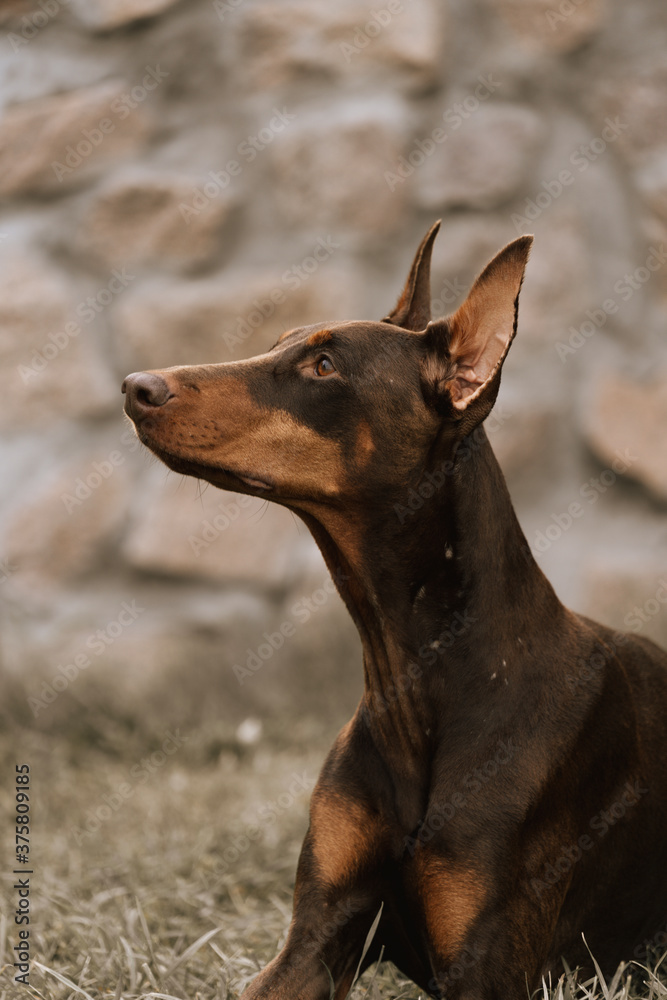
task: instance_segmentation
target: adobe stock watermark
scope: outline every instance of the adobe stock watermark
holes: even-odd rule
[[[454,792],[448,801],[438,803],[430,809],[415,836],[407,836],[404,840],[404,844],[410,855],[414,856],[417,849],[430,842],[456,814],[461,809],[465,808],[475,796],[487,786],[490,781],[497,777],[503,767],[511,761],[521,749],[511,739],[499,740],[495,754],[481,765],[475,768],[461,779],[461,790]]]
[[[157,64],[155,67],[145,66],[146,73],[140,83],[111,102],[109,110],[112,117],[106,116],[100,119],[95,126],[82,128],[80,132],[81,137],[76,143],[68,144],[63,151],[63,160],[51,160],[51,168],[57,180],[61,182],[85,162],[95,149],[101,146],[107,135],[115,132],[118,122],[126,119],[170,74]]]
[[[429,980],[428,985],[429,992],[444,999],[451,985],[459,980],[485,956],[486,952],[474,943],[464,945],[457,955],[457,961],[448,966],[445,970],[439,972]]]
[[[252,308],[245,316],[235,316],[233,329],[224,331],[222,337],[227,348],[232,351],[247,340],[269,318],[274,314],[276,307],[285,303],[288,297],[286,289],[290,291],[296,291],[341,247],[340,243],[335,242],[331,235],[319,238],[311,253],[283,273],[279,285],[275,286],[266,296],[253,299],[251,303]]]
[[[592,850],[596,845],[640,800],[650,790],[637,781],[626,781],[622,794],[612,805],[596,814],[589,820],[589,829],[593,832],[581,834],[573,844],[561,847],[561,853],[557,859],[544,865],[541,878],[533,878],[530,882],[531,889],[539,899],[543,892],[547,891],[558,883],[586,853]]]
[[[463,612],[457,611],[452,614],[447,625],[435,640],[421,646],[418,652],[419,659],[429,666],[435,664],[439,658],[445,655],[447,650],[479,620],[471,615],[466,608]],[[447,552],[445,558],[451,558]]]
[[[245,495],[238,495],[235,500],[217,504],[218,512],[209,519],[202,520],[202,529],[201,534],[197,535],[192,534],[188,536],[188,541],[196,557],[198,557],[214,543],[228,527],[237,521],[243,510],[247,511],[246,516],[257,511],[263,505],[264,501],[256,497]],[[255,505],[256,510],[247,510]]]
[[[86,472],[75,480],[71,492],[63,492],[60,497],[64,504],[66,510],[70,514],[92,496],[95,491],[110,477],[117,468],[125,463],[127,455],[116,449],[109,453],[105,459],[92,463],[91,471]],[[134,452],[142,446],[133,429],[128,427],[121,435],[120,442],[129,453]]]
[[[448,141],[449,135],[448,130],[436,126],[426,137],[415,141],[406,156],[400,156],[393,170],[384,172],[385,181],[392,192],[414,174],[416,170],[436,151],[437,147]],[[490,75],[478,77],[478,83],[473,92],[469,94],[461,101],[454,104],[443,112],[442,119],[452,132],[457,131],[502,84]]]
[[[99,803],[86,810],[83,826],[75,826],[70,829],[70,835],[79,846],[85,841],[93,837],[104,823],[109,819],[135,794],[136,790],[150,780],[152,776],[164,766],[167,762],[191,737],[182,735],[177,728],[174,732],[168,730],[159,750],[154,751],[132,767],[129,772],[128,780],[119,783],[114,790],[101,795]]]
[[[299,943],[299,953],[300,959],[310,955],[318,958],[320,963],[328,970],[332,959],[324,960],[327,953],[327,945],[340,935],[340,931],[354,918],[367,911],[365,904],[358,898],[352,898],[348,895],[337,901],[335,905],[327,903],[327,919],[322,923],[320,919],[311,922],[307,934]],[[277,969],[271,980],[273,995],[288,996],[293,995],[292,966],[286,962]],[[385,903],[381,904],[375,919],[378,923]],[[380,961],[385,947],[381,947]],[[357,995],[356,989],[352,995]]]
[[[121,602],[119,613],[103,627],[90,634],[84,642],[84,649],[73,656],[69,662],[58,665],[56,672],[48,681],[43,681],[38,695],[28,697],[28,703],[35,718],[56,701],[59,695],[64,691],[94,662],[93,657],[100,657],[117,640],[120,635],[136,621],[140,614],[144,613],[145,608],[137,606],[136,599]]]
[[[17,371],[25,386],[33,379],[39,377],[53,359],[66,350],[70,343],[81,334],[83,326],[90,323],[111,304],[117,296],[135,279],[135,275],[127,273],[125,268],[113,270],[107,284],[78,303],[73,311],[78,320],[68,321],[62,329],[49,334],[46,342],[39,348],[33,348],[30,360],[17,366]]]
[[[570,154],[569,163],[576,168],[577,173],[567,168],[560,170],[556,177],[541,181],[541,190],[532,198],[526,198],[523,214],[511,213],[511,220],[518,234],[523,234],[530,228],[532,223],[562,195],[566,188],[571,186],[579,175],[587,170],[630,126],[617,118],[607,117],[600,136],[594,137],[590,142],[581,144]]]
[[[332,579],[328,577],[323,582],[321,587],[317,588],[309,595],[294,602],[290,610],[291,617],[284,620],[275,632],[264,632],[262,636],[264,640],[254,651],[248,647],[245,665],[234,664],[232,669],[240,685],[255,675],[274,654],[278,650],[284,645],[286,640],[292,638],[297,632],[297,624],[304,624],[325,605],[336,591],[336,587]],[[347,579],[339,570],[336,575],[339,581]]]
[[[7,33],[7,39],[14,53],[18,52],[38,35],[40,31],[56,17],[64,7],[68,7],[71,0],[37,0],[36,9],[22,17],[17,32],[11,32]]]
[[[330,901],[327,905],[326,919],[312,921],[307,934],[299,943],[299,958],[309,955],[317,956],[327,970],[331,961],[327,954],[327,945],[339,937],[341,929],[353,919],[363,914],[369,916],[367,902],[347,894],[333,905]],[[292,996],[292,967],[288,964],[283,964],[272,977],[272,990],[279,991],[273,995]],[[378,925],[384,905],[382,902],[368,932],[370,936],[372,928]],[[278,984],[283,984],[287,978],[287,984],[283,991]],[[384,950],[383,945],[379,956],[381,961]],[[352,995],[357,995],[356,989]]]
[[[424,664],[431,666],[436,663],[439,657],[445,656],[447,652],[478,620],[475,616],[470,615],[467,609],[453,613],[445,626],[434,641],[422,645],[417,653],[420,662],[410,661],[404,671],[382,687],[382,692],[374,691],[371,700],[365,699],[360,711],[361,718],[367,726],[370,726],[375,718],[385,715],[400,700],[401,695],[413,688],[414,682],[420,679],[424,672]]]
[[[658,582],[658,587],[653,596],[648,598],[641,606],[635,605],[628,614],[624,617],[624,623],[628,629],[636,633],[640,631],[646,623],[650,621],[664,609],[667,604],[667,578],[661,578]]]
[[[431,313],[435,318],[444,315],[452,305],[459,301],[468,290],[468,286],[462,284],[457,275],[453,280],[448,278],[443,281],[438,296],[431,301]]]
[[[392,363],[401,362],[404,357],[404,349],[401,344],[394,341],[388,335],[378,347],[373,358],[372,364],[354,374],[358,385],[372,384],[378,380]]]
[[[551,30],[556,31],[560,25],[567,21],[581,6],[588,2],[588,0],[561,0],[556,9],[551,8],[545,12],[545,18]]]
[[[513,415],[497,404],[485,422],[477,428],[461,442],[454,458],[444,460],[436,465],[434,469],[425,472],[418,484],[408,490],[404,504],[394,503],[394,511],[400,524],[404,524],[408,518],[413,516],[444,488],[458,464],[467,460],[480,450],[486,438],[486,431],[491,436]]]
[[[11,564],[9,560],[5,558],[0,558],[0,584],[6,583],[16,571],[17,567]]]
[[[242,832],[232,837],[229,844],[222,852],[220,861],[213,870],[216,875],[224,875],[250,848],[252,843],[260,839],[264,830],[276,822],[280,816],[292,808],[295,802],[305,794],[311,792],[315,785],[316,780],[305,771],[300,774],[293,773],[291,781],[286,790],[281,793],[275,798],[264,803],[257,810],[256,819],[245,826]]]
[[[404,8],[401,0],[390,0],[385,7],[372,10],[370,17],[363,26],[359,26],[354,32],[349,41],[340,42],[340,50],[347,64],[351,63],[353,57],[360,53],[385,29],[390,26],[395,16],[404,13]]]
[[[246,0],[214,0],[212,5],[217,14],[220,21],[223,21],[227,14],[236,11]]]
[[[650,939],[646,939],[634,948],[633,957],[639,962],[644,962],[648,961],[650,951],[663,951],[667,950],[667,918],[663,927],[656,931]]]
[[[596,641],[593,652],[587,658],[580,658],[576,661],[577,671],[566,676],[566,683],[570,691],[574,692],[588,684],[596,677],[616,655],[617,651],[628,643],[631,637],[626,632],[616,631],[610,639],[604,642]],[[623,623],[626,629],[636,634],[667,607],[667,578],[661,578],[653,595],[645,600],[642,605],[636,605],[624,616]]]
[[[633,271],[624,275],[615,282],[612,288],[617,297],[605,299],[599,308],[586,310],[586,319],[576,328],[573,324],[569,328],[570,335],[566,342],[560,341],[556,342],[555,349],[563,365],[570,356],[574,354],[599,330],[605,325],[609,316],[616,314],[623,303],[629,301],[650,279],[653,274],[662,269],[667,261],[667,250],[663,243],[658,247],[651,246],[644,264]]]
[[[383,687],[381,693],[376,691],[372,695],[372,701],[365,700],[360,712],[361,717],[366,726],[370,726],[372,720],[386,714],[400,699],[401,694],[411,689],[415,681],[423,676],[423,669],[421,665],[415,662],[409,662],[405,671]]]
[[[582,517],[589,508],[617,482],[619,476],[625,474],[639,457],[632,454],[628,447],[623,452],[616,450],[616,457],[609,467],[597,476],[590,479],[579,488],[579,496],[586,501],[586,506],[577,500],[571,502],[565,511],[558,513],[552,513],[550,523],[541,531],[536,529],[531,547],[524,547],[524,555],[539,559],[571,527],[575,520]]]
[[[179,203],[179,211],[184,221],[188,224],[210,205],[212,201],[228,188],[233,178],[241,174],[245,165],[253,162],[261,151],[267,148],[275,139],[298,115],[288,112],[286,106],[281,109],[274,107],[271,119],[255,134],[248,136],[237,145],[237,153],[241,159],[230,159],[220,171],[209,171],[206,181],[200,186],[193,189],[192,201]]]

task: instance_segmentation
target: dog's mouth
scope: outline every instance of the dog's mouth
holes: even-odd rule
[[[132,421],[140,441],[173,471],[204,480],[221,488],[238,492],[250,492],[262,495],[274,489],[274,483],[266,477],[260,477],[254,471],[243,468],[236,470],[226,465],[216,464],[200,460],[198,453],[194,456],[186,454],[188,450],[198,451],[194,443],[189,450],[186,442],[180,441],[183,446],[182,450],[171,450],[164,442],[164,438],[178,437],[181,432],[173,426],[173,420],[164,421],[165,412],[171,414],[179,394],[175,382],[166,377],[170,373],[138,372],[127,376],[122,385],[122,393],[126,395],[125,412]],[[210,440],[205,446],[200,443],[200,449],[211,455],[216,443]],[[195,385],[187,387],[200,392]]]
[[[230,468],[211,464],[190,457],[186,457],[170,451],[153,439],[143,424],[135,425],[137,435],[145,446],[173,471],[196,478],[203,479],[220,488],[236,492],[245,492],[251,491],[263,494],[274,489],[274,484],[267,478],[261,478],[249,470],[235,471]]]

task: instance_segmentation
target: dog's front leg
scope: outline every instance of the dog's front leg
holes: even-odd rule
[[[243,994],[243,1000],[328,1000],[333,982],[335,1000],[342,1000],[350,989],[362,953],[365,939],[382,902],[382,891],[378,871],[384,848],[384,826],[371,810],[339,788],[325,787],[320,779],[311,804],[311,824],[303,845],[296,877],[293,917],[286,944],[280,953],[257,977]]]

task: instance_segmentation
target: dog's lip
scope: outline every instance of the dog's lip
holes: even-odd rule
[[[172,460],[188,467],[188,474],[207,479],[213,482],[218,478],[225,480],[232,478],[253,489],[258,489],[264,491],[269,491],[273,489],[273,484],[248,473],[236,471],[223,466],[212,465],[192,459],[180,458],[176,456],[168,456]],[[231,488],[227,482],[221,482],[221,487],[227,489]],[[166,456],[160,455],[160,456],[164,462]]]
[[[192,463],[195,467],[203,470],[210,475],[211,480],[217,474],[223,477],[230,477],[239,481],[249,487],[256,490],[269,491],[273,490],[273,485],[265,480],[261,480],[253,476],[246,475],[223,467],[211,466],[203,465],[199,463]],[[229,489],[226,483],[221,485],[225,488]]]
[[[232,473],[230,470],[230,474],[235,476],[240,479],[248,485],[254,488],[266,490],[270,490],[273,489],[273,485],[265,481],[237,473]],[[229,470],[223,470],[226,472]]]
[[[232,488],[226,480],[233,479],[253,489],[268,491],[273,490],[273,484],[255,477],[241,473],[225,467],[209,465],[189,459],[180,460],[176,456],[176,460],[188,466],[188,475],[193,475],[199,478],[204,478],[216,485],[215,480],[219,478],[225,481],[218,484],[223,488],[228,489]]]

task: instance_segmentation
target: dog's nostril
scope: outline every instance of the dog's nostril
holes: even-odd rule
[[[144,388],[140,387],[136,393],[136,397],[139,402],[148,405],[155,405],[155,404],[150,392]]]
[[[159,375],[148,372],[140,372],[129,375],[123,382],[122,391],[141,406],[156,407],[163,406],[172,395],[166,380]]]
[[[166,380],[158,374],[147,372],[138,372],[127,376],[122,385],[122,391],[126,396],[125,410],[135,420],[143,418],[149,410],[163,406],[173,395]]]

